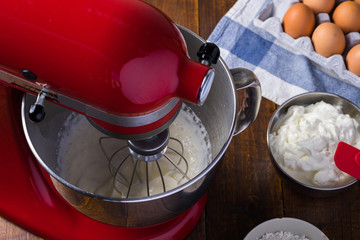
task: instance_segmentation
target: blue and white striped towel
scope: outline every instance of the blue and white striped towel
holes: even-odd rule
[[[333,74],[329,73],[329,69],[325,69],[312,61],[307,56],[298,53],[295,49],[286,46],[276,37],[265,30],[254,25],[254,20],[273,0],[239,0],[234,5],[219,22],[207,41],[213,42],[220,47],[222,57],[225,61],[229,68],[243,67],[254,71],[261,83],[263,97],[264,97],[278,104],[281,104],[288,99],[298,94],[310,91],[320,91],[334,93],[344,97],[351,101],[360,107],[360,78],[355,77],[355,81],[350,82],[340,78]],[[274,0],[280,2],[283,0]]]

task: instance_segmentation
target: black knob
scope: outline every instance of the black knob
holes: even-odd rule
[[[21,71],[23,72],[22,73],[25,78],[31,81],[35,81],[37,78],[37,77],[32,71],[25,69]]]
[[[206,65],[216,64],[218,59],[220,55],[220,49],[213,43],[211,43],[207,42],[209,43],[204,43],[200,48],[197,53],[197,55],[199,58],[200,62],[206,61],[209,63]]]
[[[43,120],[45,116],[45,113],[44,106],[34,103],[36,104],[31,105],[29,111],[29,119],[34,122],[39,122]]]

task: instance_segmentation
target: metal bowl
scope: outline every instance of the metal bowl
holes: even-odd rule
[[[22,108],[22,118],[25,135],[32,152],[44,170],[46,177],[50,176],[50,184],[54,185],[56,190],[69,204],[82,213],[92,218],[102,222],[118,226],[131,227],[141,227],[161,223],[177,216],[192,206],[202,198],[208,189],[220,165],[222,157],[228,146],[233,135],[241,132],[255,119],[259,109],[261,98],[260,86],[256,77],[251,71],[244,69],[233,69],[229,70],[221,58],[214,67],[216,72],[215,80],[204,106],[188,105],[201,120],[208,132],[212,148],[212,159],[207,167],[195,177],[179,187],[157,195],[140,198],[113,198],[101,196],[84,190],[69,182],[61,176],[59,164],[57,160],[57,137],[62,128],[66,128],[65,120],[73,112],[56,104],[46,101],[44,106],[46,113],[45,119],[38,123],[31,122],[27,115],[30,106],[35,100],[34,96],[27,94],[24,98]],[[205,41],[185,28],[179,27],[186,41],[190,57],[196,60],[196,52]]]
[[[289,171],[284,168],[274,156],[271,145],[270,135],[274,130],[278,128],[281,123],[281,121],[291,106],[298,105],[306,106],[321,101],[337,106],[340,106],[344,114],[349,114],[353,118],[360,122],[360,110],[357,106],[346,99],[337,95],[323,92],[310,92],[298,95],[290,99],[281,105],[276,111],[271,118],[267,130],[267,144],[270,157],[274,166],[283,180],[293,188],[304,194],[317,197],[323,197],[330,196],[349,188],[351,186],[357,182],[358,179],[352,178],[345,182],[341,186],[331,187],[321,187],[307,183],[301,179],[295,177],[289,173]]]

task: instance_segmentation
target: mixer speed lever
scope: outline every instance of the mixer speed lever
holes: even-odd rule
[[[47,89],[42,89],[44,90],[41,90],[37,97],[36,102],[30,106],[29,111],[29,119],[34,122],[39,122],[43,120],[45,116],[44,103],[46,96],[49,92]]]

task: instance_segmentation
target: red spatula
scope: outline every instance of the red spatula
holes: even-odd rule
[[[334,160],[337,167],[342,171],[358,179],[360,179],[360,150],[344,142],[339,142],[334,156]]]

